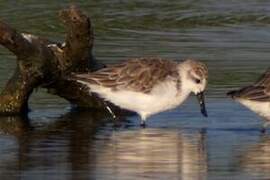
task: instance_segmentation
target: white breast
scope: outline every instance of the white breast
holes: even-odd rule
[[[263,117],[267,119],[268,120],[270,120],[270,102],[263,102],[248,100],[239,99],[238,101],[242,104],[258,114]]]
[[[107,88],[95,85],[90,85],[91,91],[96,93],[107,100],[122,108],[137,112],[141,115],[142,119],[146,119],[150,115],[163,111],[174,108],[182,103],[186,99],[190,92],[183,91],[179,92],[174,81],[168,80],[154,87],[152,91],[148,94],[126,90],[122,90],[114,91],[109,88]]]

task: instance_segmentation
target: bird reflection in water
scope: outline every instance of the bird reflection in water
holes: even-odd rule
[[[247,148],[245,152],[239,156],[240,161],[240,166],[242,170],[255,177],[257,178],[255,179],[260,179],[264,177],[270,177],[270,136],[266,134],[262,134],[258,143]]]
[[[207,156],[205,139],[206,135],[200,132],[196,132],[191,134],[185,134],[176,130],[168,129],[155,129],[145,128],[147,129],[115,131],[110,139],[104,147],[97,152],[97,168],[96,174],[109,174],[116,179],[124,179],[128,178],[135,179],[143,178],[164,179],[206,179],[207,171]]]

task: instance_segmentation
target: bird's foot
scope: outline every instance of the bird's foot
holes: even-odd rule
[[[269,128],[270,122],[265,122],[263,125],[262,130],[261,128],[261,133],[265,134],[267,129],[268,126]]]
[[[145,129],[146,125],[145,121],[141,121],[140,125],[143,129],[144,127]]]
[[[263,134],[267,133],[266,132],[266,128],[264,127],[262,128],[261,128],[260,132]]]
[[[202,134],[206,134],[207,132],[207,128],[203,128],[201,129],[200,130],[201,135]]]

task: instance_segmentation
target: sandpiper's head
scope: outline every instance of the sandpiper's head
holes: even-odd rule
[[[206,88],[207,84],[208,75],[208,71],[206,65],[198,61],[188,59],[181,64],[181,68],[180,68],[182,72],[181,73],[182,78],[181,78],[183,82],[183,86],[191,92],[193,92],[197,97],[199,101],[201,107],[201,111],[204,116],[207,116],[207,113],[205,108],[204,97],[204,92]]]

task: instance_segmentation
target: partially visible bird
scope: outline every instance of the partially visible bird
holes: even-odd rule
[[[141,118],[141,125],[145,126],[145,122],[148,117],[154,114],[174,108],[181,104],[188,97],[191,92],[197,96],[200,104],[202,115],[207,116],[204,100],[204,92],[207,84],[208,72],[206,65],[198,61],[192,60],[187,60],[181,63],[169,60],[166,60],[158,58],[139,58],[137,59],[133,59],[114,65],[102,69],[95,72],[84,74],[76,74],[71,78],[78,82],[86,85],[89,89],[89,93],[95,93],[106,101],[110,102],[121,108],[137,112]]]
[[[249,86],[242,88],[241,89],[228,92],[227,95],[231,96],[232,98],[248,108],[267,120],[268,120],[264,125],[264,127],[267,127],[269,123],[270,119],[270,69],[268,69],[255,83]]]

